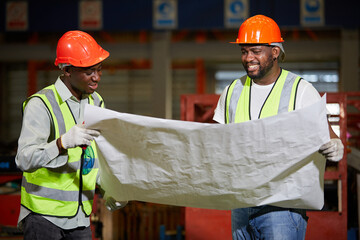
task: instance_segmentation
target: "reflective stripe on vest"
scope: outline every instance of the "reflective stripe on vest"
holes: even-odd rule
[[[301,79],[300,77],[288,71],[282,69],[279,77],[274,84],[260,111],[259,118],[263,118],[275,115],[284,112],[291,111],[295,109],[296,94],[298,85]],[[235,80],[229,85],[225,101],[225,123],[243,122],[251,119],[250,107],[251,91],[251,80],[249,76],[245,76]]]
[[[79,207],[79,203],[81,198],[82,209],[88,217],[91,214],[94,194],[99,167],[97,158],[98,158],[97,150],[94,142],[91,143],[94,153],[94,165],[90,172],[86,175],[81,174],[81,159],[82,149],[78,147],[67,150],[68,154],[68,160],[66,165],[55,169],[43,168],[38,169],[33,172],[24,172],[23,177],[21,191],[21,204],[32,211],[40,214],[47,215],[65,217],[76,216]],[[54,139],[50,139],[49,142],[58,138],[76,124],[75,120],[66,102],[62,102],[61,98],[56,90],[54,84],[34,94],[22,104],[24,110],[27,103],[32,97],[39,97],[44,103],[48,109],[51,116],[51,120],[55,134]],[[104,106],[103,101],[99,94],[94,93],[88,97],[90,105]],[[80,195],[79,186],[82,186]],[[82,184],[81,183],[80,178],[82,178]]]

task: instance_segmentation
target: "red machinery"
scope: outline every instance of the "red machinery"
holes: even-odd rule
[[[324,179],[326,183],[330,183],[332,190],[335,185],[335,201],[333,195],[330,190],[329,198],[331,199],[327,204],[327,190],[325,186],[325,195],[326,209],[319,211],[308,211],[309,221],[306,235],[306,239],[317,239],[338,240],[347,238],[347,172],[346,151],[344,157],[339,163],[327,163]],[[192,240],[205,239],[209,240],[224,239],[231,239],[231,228],[230,211],[200,209],[188,208],[185,209],[185,220],[186,240]],[[181,98],[181,120],[203,122],[211,123],[213,115],[219,96],[214,94],[204,95],[183,95]],[[339,113],[331,116],[330,124],[339,126],[340,133],[340,137],[346,147],[347,137],[347,95],[344,93],[327,93],[327,103],[338,105]]]

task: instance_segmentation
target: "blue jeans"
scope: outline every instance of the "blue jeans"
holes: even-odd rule
[[[232,219],[232,231],[234,240],[266,239],[267,240],[303,240],[305,237],[307,222],[301,214],[287,209],[282,209],[278,211],[272,211],[261,214],[257,214],[260,210],[269,207],[267,206],[260,206],[262,207],[244,208],[232,210],[231,221]]]

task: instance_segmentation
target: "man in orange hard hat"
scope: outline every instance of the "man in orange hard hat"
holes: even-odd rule
[[[18,149],[16,159],[16,164],[23,172],[21,191],[21,207],[18,225],[24,232],[24,239],[92,239],[89,217],[91,213],[96,184],[100,185],[99,174],[98,153],[93,139],[101,134],[96,129],[87,129],[84,124],[83,115],[86,103],[104,108],[103,98],[96,92],[102,73],[102,62],[110,55],[107,51],[100,47],[93,37],[83,31],[68,31],[58,41],[55,64],[63,71],[54,84],[45,88],[28,98],[23,105],[23,120],[21,132],[18,142]],[[127,202],[118,202],[104,193],[105,204],[109,210],[115,210],[125,206]]]
[[[279,61],[283,60],[285,56],[280,30],[275,21],[268,17],[261,15],[256,15],[246,20],[241,26],[238,33],[238,37],[234,43],[241,47],[241,59],[247,75],[233,81],[222,93],[215,111],[214,120],[223,124],[241,122],[268,117],[308,106],[320,99],[320,95],[312,85],[300,77],[279,67]],[[234,239],[286,239],[290,240],[297,239],[304,239],[307,225],[307,218],[305,209],[285,208],[265,205],[255,207],[236,209],[232,210],[232,233]],[[344,146],[329,125],[331,141],[318,149],[329,161],[339,161],[343,158]]]

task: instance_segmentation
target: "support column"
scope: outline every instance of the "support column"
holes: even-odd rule
[[[168,30],[163,32],[154,32],[152,36],[152,47],[151,51],[152,65],[152,101],[151,106],[153,106],[152,115],[156,117],[171,119],[172,117],[172,72],[171,63],[170,48],[171,34]]]
[[[7,137],[5,136],[9,136],[10,127],[9,126],[9,122],[12,121],[8,118],[9,114],[7,113],[9,104],[9,98],[10,100],[9,93],[9,81],[6,81],[7,77],[6,66],[7,65],[2,62],[0,62],[0,80],[1,78],[0,85],[0,102],[1,100],[0,107],[0,123],[1,121],[0,130],[0,140],[1,142],[5,142],[7,141]]]
[[[196,62],[196,73],[197,77],[196,88],[196,93],[199,94],[205,94],[206,90],[206,75],[205,71],[204,60],[202,59],[197,59]]]
[[[37,89],[37,63],[34,61],[28,61],[28,83],[27,81],[28,89],[27,87],[28,93],[27,91],[27,96],[31,96],[32,94],[36,93]]]
[[[340,75],[340,82],[339,91],[359,91],[360,89],[359,63],[359,29],[342,29],[341,46],[341,55],[340,64],[341,68]]]

